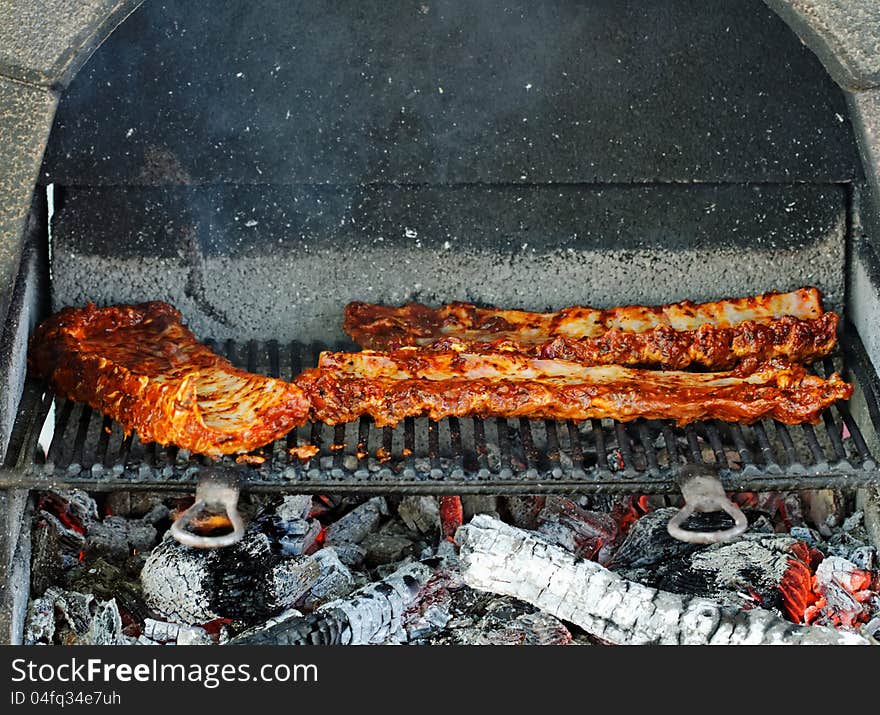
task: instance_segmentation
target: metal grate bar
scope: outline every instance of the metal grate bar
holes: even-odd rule
[[[581,438],[576,424],[572,421],[567,421],[567,426],[570,448],[571,461],[574,468],[587,470],[591,466],[587,462],[581,446]]]
[[[639,420],[637,427],[640,441],[646,457],[648,471],[652,474],[657,474],[659,471],[659,465],[656,451],[654,447],[653,442],[646,423],[644,420]]]
[[[604,434],[601,421],[596,419],[590,421],[592,428],[592,434],[595,444],[595,448],[598,468],[602,470],[609,470],[609,465]]]

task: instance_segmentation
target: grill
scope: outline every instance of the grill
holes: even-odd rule
[[[233,470],[245,490],[301,492],[496,493],[571,493],[622,492],[662,493],[676,491],[681,470],[687,464],[706,465],[717,471],[726,489],[749,491],[857,486],[879,481],[877,462],[869,447],[880,430],[877,382],[857,335],[850,328],[841,341],[841,353],[813,367],[822,376],[836,370],[856,381],[868,407],[868,423],[860,427],[844,402],[825,411],[819,425],[788,426],[768,420],[748,426],[712,421],[678,427],[666,421],[617,422],[612,420],[566,421],[511,419],[449,418],[436,423],[425,418],[409,418],[395,428],[376,428],[369,419],[335,426],[315,423],[293,430],[283,439],[250,453],[262,463],[237,463],[233,457],[214,460],[176,449],[141,443],[136,435],[124,436],[120,425],[84,406],[52,395],[37,382],[29,380],[0,486],[40,488],[76,487],[94,490],[127,489],[192,489],[205,468]],[[245,369],[287,379],[315,363],[323,345],[303,343],[208,341],[211,346]],[[321,451],[305,463],[288,452],[292,446],[312,443]],[[50,425],[54,433],[44,457],[38,438]]]

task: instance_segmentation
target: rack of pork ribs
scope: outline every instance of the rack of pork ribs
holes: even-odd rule
[[[335,425],[370,416],[377,427],[392,426],[409,417],[485,417],[578,420],[609,418],[624,422],[639,418],[672,420],[680,425],[710,419],[749,424],[767,417],[786,424],[815,423],[826,406],[850,398],[853,388],[836,373],[819,378],[804,366],[835,350],[838,315],[823,310],[819,292],[812,287],[795,291],[698,304],[686,301],[658,307],[627,306],[604,310],[575,306],[551,314],[478,307],[458,302],[434,310],[416,303],[397,308],[355,302],[346,307],[344,329],[364,348],[363,352],[322,352],[316,367],[302,371],[289,382],[241,370],[203,344],[182,324],[179,311],[164,303],[64,309],[40,325],[31,341],[28,363],[33,374],[46,380],[57,394],[87,405],[119,422],[127,434],[135,430],[141,441],[175,446],[206,455],[237,454],[266,445],[309,421]]]
[[[819,292],[814,288],[699,304],[687,301],[656,307],[626,306],[603,310],[574,306],[551,314],[478,307],[456,302],[435,310],[416,303],[397,308],[353,302],[345,310],[344,330],[366,350],[353,353],[323,353],[316,368],[304,372],[295,380],[310,398],[312,418],[331,424],[370,416],[378,426],[394,425],[407,416],[427,415],[434,421],[448,417],[485,416],[578,420],[608,418],[623,422],[638,419],[672,419],[680,425],[700,420],[715,419],[748,424],[767,417],[789,425],[816,421],[824,407],[851,396],[852,388],[835,373],[824,379],[810,373],[803,364],[831,354],[836,345],[837,314],[823,311]],[[711,370],[707,372],[685,371],[687,367]]]

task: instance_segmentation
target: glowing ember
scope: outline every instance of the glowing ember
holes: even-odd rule
[[[825,559],[818,567],[812,583],[813,590],[816,595],[815,603],[804,611],[804,623],[833,626],[845,630],[858,630],[859,625],[867,623],[870,617],[870,610],[865,606],[876,594],[871,590],[872,572],[857,567],[851,562],[841,557],[832,556]]]
[[[441,496],[439,506],[442,536],[447,539],[452,540],[457,529],[462,525],[463,519],[463,513],[461,499],[457,496]]]
[[[628,497],[617,504],[612,511],[612,515],[617,523],[619,527],[620,534],[625,535],[636,521],[646,514],[652,511],[648,495],[643,495],[639,497]]]
[[[798,558],[792,558],[788,560],[789,565],[783,576],[778,588],[781,593],[784,611],[790,620],[796,623],[802,623],[805,611],[817,599],[812,589],[812,573],[808,565]]]

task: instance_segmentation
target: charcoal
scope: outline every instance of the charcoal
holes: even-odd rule
[[[282,555],[288,556],[299,556],[311,552],[315,546],[321,531],[321,526],[318,520],[301,520],[294,522],[289,522],[286,526],[287,532],[280,536],[278,540]]]
[[[824,541],[821,535],[815,530],[806,526],[794,526],[789,531],[789,535],[805,543],[811,547],[818,547]]]
[[[122,631],[122,620],[115,600],[101,601],[90,595],[53,587],[46,591],[43,597],[32,602],[29,609],[29,618],[26,627],[26,642],[33,644],[96,645],[118,645],[128,642]]]
[[[64,591],[60,589],[53,589],[46,593],[51,595],[57,614],[64,625],[77,637],[86,633],[93,618],[97,605],[97,600],[93,595],[72,591]]]
[[[336,553],[340,561],[349,568],[359,568],[364,562],[366,554],[366,550],[362,545],[342,542],[332,544],[332,547]]]
[[[168,517],[168,508],[164,502],[171,498],[183,498],[189,495],[182,493],[157,492],[145,491],[116,491],[107,495],[105,509],[108,514],[133,518],[143,518],[149,523],[154,524],[161,519],[164,511],[164,517]]]
[[[463,513],[463,520],[467,522],[476,514],[483,514],[498,515],[499,511],[499,497],[495,496],[479,495],[462,495],[461,498]]]
[[[28,605],[23,643],[26,645],[49,644],[53,642],[55,630],[55,611],[53,599],[51,594],[47,597],[32,598]]]
[[[572,640],[571,633],[558,619],[548,614],[537,612],[526,614],[521,614],[512,619],[499,622],[492,614],[478,621],[473,629],[457,634],[456,642],[465,645],[568,645]]]
[[[838,526],[842,522],[843,497],[839,491],[830,489],[803,491],[802,498],[806,508],[806,516],[809,523],[825,537],[830,536],[834,527]]]
[[[782,612],[787,611],[782,586],[784,577],[796,558],[791,549],[799,542],[787,535],[746,535],[736,542],[707,546],[679,559],[665,563],[658,570],[657,587],[676,593],[710,598],[724,606],[750,608],[756,605]],[[801,569],[800,574],[806,575],[806,581],[799,583],[797,588],[805,590],[809,588],[809,572]],[[802,593],[792,594],[800,599],[806,596]]]
[[[55,515],[42,509],[36,516],[35,523],[35,542],[45,542],[45,548],[47,552],[53,550],[57,550],[57,559],[63,568],[68,568],[79,561],[86,542],[85,533],[65,524]],[[47,529],[50,533],[42,534],[38,533],[40,529]],[[52,559],[51,554],[48,559]]]
[[[549,496],[537,518],[538,524],[537,531],[549,541],[565,548],[571,552],[589,558],[595,557],[600,563],[607,562],[611,546],[617,538],[618,532],[617,524],[609,514],[590,511],[581,508],[572,501],[563,497]]]
[[[305,520],[309,517],[312,509],[312,497],[309,495],[285,495],[280,504],[275,507],[274,512],[277,518],[281,522],[293,522]]]
[[[366,536],[361,543],[365,550],[365,563],[370,566],[377,566],[395,563],[414,552],[414,542],[407,537],[388,533],[373,533]]]
[[[365,537],[376,529],[382,517],[387,516],[389,512],[387,503],[384,497],[374,497],[356,507],[338,520],[327,527],[325,534],[325,545],[336,545],[342,543],[360,543]]]
[[[462,576],[470,587],[523,600],[560,619],[577,625],[593,636],[609,643],[758,644],[868,644],[866,639],[854,633],[841,633],[832,629],[795,625],[762,608],[734,611],[708,599],[660,591],[626,579],[597,563],[579,558],[560,548],[541,540],[538,534],[516,528],[485,515],[477,515],[471,522],[458,530],[456,540],[461,546]]]
[[[849,560],[859,568],[866,570],[873,570],[878,568],[877,550],[871,546],[859,546],[852,550],[849,556]]]
[[[382,580],[367,585],[343,599],[337,599],[322,606],[314,612],[301,618],[291,618],[267,628],[253,629],[232,641],[238,644],[337,644],[350,645],[387,643],[391,644],[407,642],[406,619],[420,599],[424,588],[434,573],[434,569],[427,564],[409,562]]]
[[[45,497],[51,500],[58,499],[64,503],[66,507],[66,512],[75,520],[84,526],[90,522],[99,519],[97,503],[87,492],[77,489],[70,490],[59,490],[47,493]]]
[[[81,562],[64,574],[60,582],[66,589],[94,595],[98,599],[106,600],[115,599],[124,620],[130,619],[141,625],[149,615],[140,587],[138,562],[132,561],[127,562],[128,569],[117,566],[100,557],[96,559]]]
[[[858,538],[854,532],[849,532],[837,530],[826,540],[824,551],[829,554],[847,559],[849,559],[854,551],[865,546],[865,542]]]
[[[150,525],[155,526],[160,522],[170,519],[170,510],[164,503],[160,503],[153,506],[141,517],[143,522]]]
[[[312,498],[307,495],[289,495],[278,501],[270,502],[264,506],[253,522],[254,526],[265,532],[277,547],[278,551],[285,556],[298,556],[310,553],[315,549],[321,532],[321,525],[316,519],[308,518],[312,510]]]
[[[52,515],[42,512],[35,517],[32,529],[31,544],[31,553],[30,586],[32,596],[41,596],[53,585],[58,583],[65,569],[77,561],[85,540],[83,535],[71,530],[69,534],[65,531],[66,527]],[[62,544],[62,540],[69,536],[75,536],[75,540],[67,539]],[[70,555],[69,551],[74,551],[75,556]]]
[[[145,622],[143,636],[156,644],[199,645],[208,645],[213,643],[211,636],[204,628],[167,622],[148,618]]]
[[[538,515],[544,507],[546,497],[540,496],[507,496],[502,498],[504,509],[509,519],[514,525],[524,529],[535,529],[538,525]]]
[[[828,556],[817,567],[814,579],[814,590],[818,596],[817,602],[806,611],[805,620],[811,624],[832,626],[845,630],[857,632],[861,625],[869,622],[876,614],[872,612],[872,596],[877,595],[871,593],[873,575],[850,561],[838,556]]]
[[[157,531],[153,525],[140,520],[129,519],[119,516],[108,516],[102,521],[95,521],[88,524],[86,534],[85,554],[88,558],[103,557],[120,561],[126,559],[129,555],[148,552],[155,546],[157,539]]]
[[[656,510],[645,515],[633,524],[625,539],[611,559],[610,564],[615,569],[639,568],[656,565],[692,552],[699,547],[678,540],[669,535],[667,528],[670,518],[676,514],[678,509],[671,507]]]
[[[862,527],[863,519],[864,515],[862,511],[855,511],[842,522],[841,527],[844,532],[851,532]]]
[[[317,580],[297,605],[306,611],[311,611],[329,601],[347,596],[360,585],[359,581],[340,560],[335,549],[331,547],[326,547],[314,553],[313,557],[319,566],[320,574]]]
[[[291,606],[315,584],[321,574],[318,564],[312,557],[284,557],[272,551],[270,539],[265,533],[249,528],[242,541],[230,547],[214,550],[199,550],[183,546],[168,535],[150,555],[140,575],[146,603],[159,614],[172,620],[187,623],[201,623],[218,618],[236,619],[247,623],[263,620]]]
[[[461,585],[450,592],[452,596],[443,613],[450,615],[445,624],[428,634],[426,642],[438,645],[515,645],[526,644],[549,645],[566,644],[571,641],[571,635],[567,628],[556,618],[540,611],[531,605],[511,597],[479,592]]]
[[[398,514],[409,529],[417,533],[435,539],[439,536],[440,529],[440,511],[437,497],[431,496],[407,496],[402,499],[397,510]]]
[[[424,609],[419,618],[407,624],[407,638],[409,642],[413,642],[423,638],[442,629],[448,624],[452,617],[449,611],[436,604],[433,604]]]

